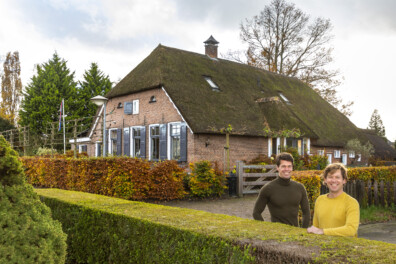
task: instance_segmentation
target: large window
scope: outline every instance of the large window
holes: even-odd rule
[[[339,150],[334,150],[334,158],[340,158],[341,156],[341,151]]]
[[[95,157],[99,157],[103,155],[102,148],[102,142],[96,142],[95,147]]]
[[[170,159],[180,160],[180,144],[181,143],[180,139],[181,133],[180,134],[181,124],[179,123],[175,123],[170,125],[170,134],[171,146]]]
[[[132,139],[133,145],[132,156],[135,157],[141,157],[141,128],[132,128]]]
[[[292,138],[286,138],[286,146],[294,148],[298,150],[299,155],[302,155],[304,152],[302,139]]]
[[[121,141],[122,133],[122,129],[120,128],[112,128],[114,129],[109,129],[108,142],[108,148],[106,151],[111,155],[122,155],[122,151],[121,153],[122,148]]]
[[[111,129],[110,132],[110,141],[109,139],[110,145],[110,154],[115,156],[117,153],[117,129]]]
[[[159,125],[153,125],[155,126],[150,126],[150,160],[159,160],[160,156],[159,157],[160,153],[160,129]]]

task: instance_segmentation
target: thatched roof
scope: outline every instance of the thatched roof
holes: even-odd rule
[[[155,50],[123,79],[106,95],[109,99],[153,88],[163,87],[176,105],[194,133],[218,133],[230,123],[233,129],[232,134],[259,136],[264,135],[264,129],[267,125],[272,131],[299,128],[304,136],[316,139],[315,145],[324,146],[343,146],[349,140],[355,138],[361,138],[360,131],[342,114],[324,100],[312,89],[297,79],[287,77],[250,66],[222,59],[214,59],[204,55],[159,45]],[[214,83],[219,87],[220,91],[214,91],[203,76],[210,76]],[[281,93],[288,99],[290,104],[279,98]]]
[[[361,130],[368,139],[373,146],[375,151],[374,152],[374,156],[380,158],[384,160],[396,160],[396,150],[389,145],[384,138],[381,137],[376,134],[375,130],[367,129],[361,129]]]

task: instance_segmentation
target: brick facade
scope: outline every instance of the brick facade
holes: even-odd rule
[[[163,89],[157,88],[138,93],[110,99],[107,104],[106,109],[107,114],[106,119],[106,129],[119,128],[123,128],[135,126],[146,126],[146,158],[148,158],[149,152],[149,125],[156,124],[165,124],[173,122],[183,122],[183,119],[169,97]],[[223,168],[225,157],[225,153],[224,149],[226,142],[226,135],[202,134],[193,134],[191,130],[187,127],[187,162],[192,162],[200,160],[204,160],[217,161],[219,165]],[[248,161],[253,159],[260,155],[268,153],[267,139],[262,137],[234,136],[230,135],[230,167],[234,166],[237,160],[243,160]],[[103,137],[102,116],[100,116],[90,143],[87,147],[88,156],[95,156],[95,142],[101,142]],[[139,100],[139,113],[130,115],[124,114],[124,103],[133,101],[134,100]],[[154,95],[156,102],[149,102]],[[122,153],[125,153],[124,147],[122,143]],[[117,107],[122,104],[122,108]]]

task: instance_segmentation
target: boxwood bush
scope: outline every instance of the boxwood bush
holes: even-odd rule
[[[0,136],[0,263],[8,263],[6,264],[21,263],[25,264],[32,263],[64,263],[66,254],[66,236],[62,230],[61,225],[58,221],[54,221],[51,217],[50,209],[44,204],[40,200],[38,196],[34,191],[31,185],[26,183],[21,163],[18,159],[17,154],[6,141],[3,136]]]
[[[54,217],[62,222],[64,229],[68,234],[68,263],[259,263],[396,263],[396,245],[382,242],[351,237],[347,238],[308,234],[306,230],[278,223],[271,223],[182,208],[177,208],[131,201],[92,194],[54,189],[36,189],[44,202],[51,207]]]

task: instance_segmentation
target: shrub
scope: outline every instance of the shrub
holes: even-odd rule
[[[17,154],[9,145],[2,135],[0,138],[0,210],[0,263],[64,263],[66,252],[66,235],[63,233],[60,222],[52,220],[50,209],[41,202],[31,185],[26,183],[21,163],[18,159]]]
[[[226,180],[224,175],[219,170],[215,170],[210,162],[206,160],[201,161],[189,165],[192,172],[189,184],[192,196],[201,197],[201,198],[205,197],[214,196],[221,196],[224,192],[227,187],[225,186]]]
[[[37,156],[41,156],[48,155],[57,154],[57,150],[56,149],[46,148],[39,147],[36,153]]]

